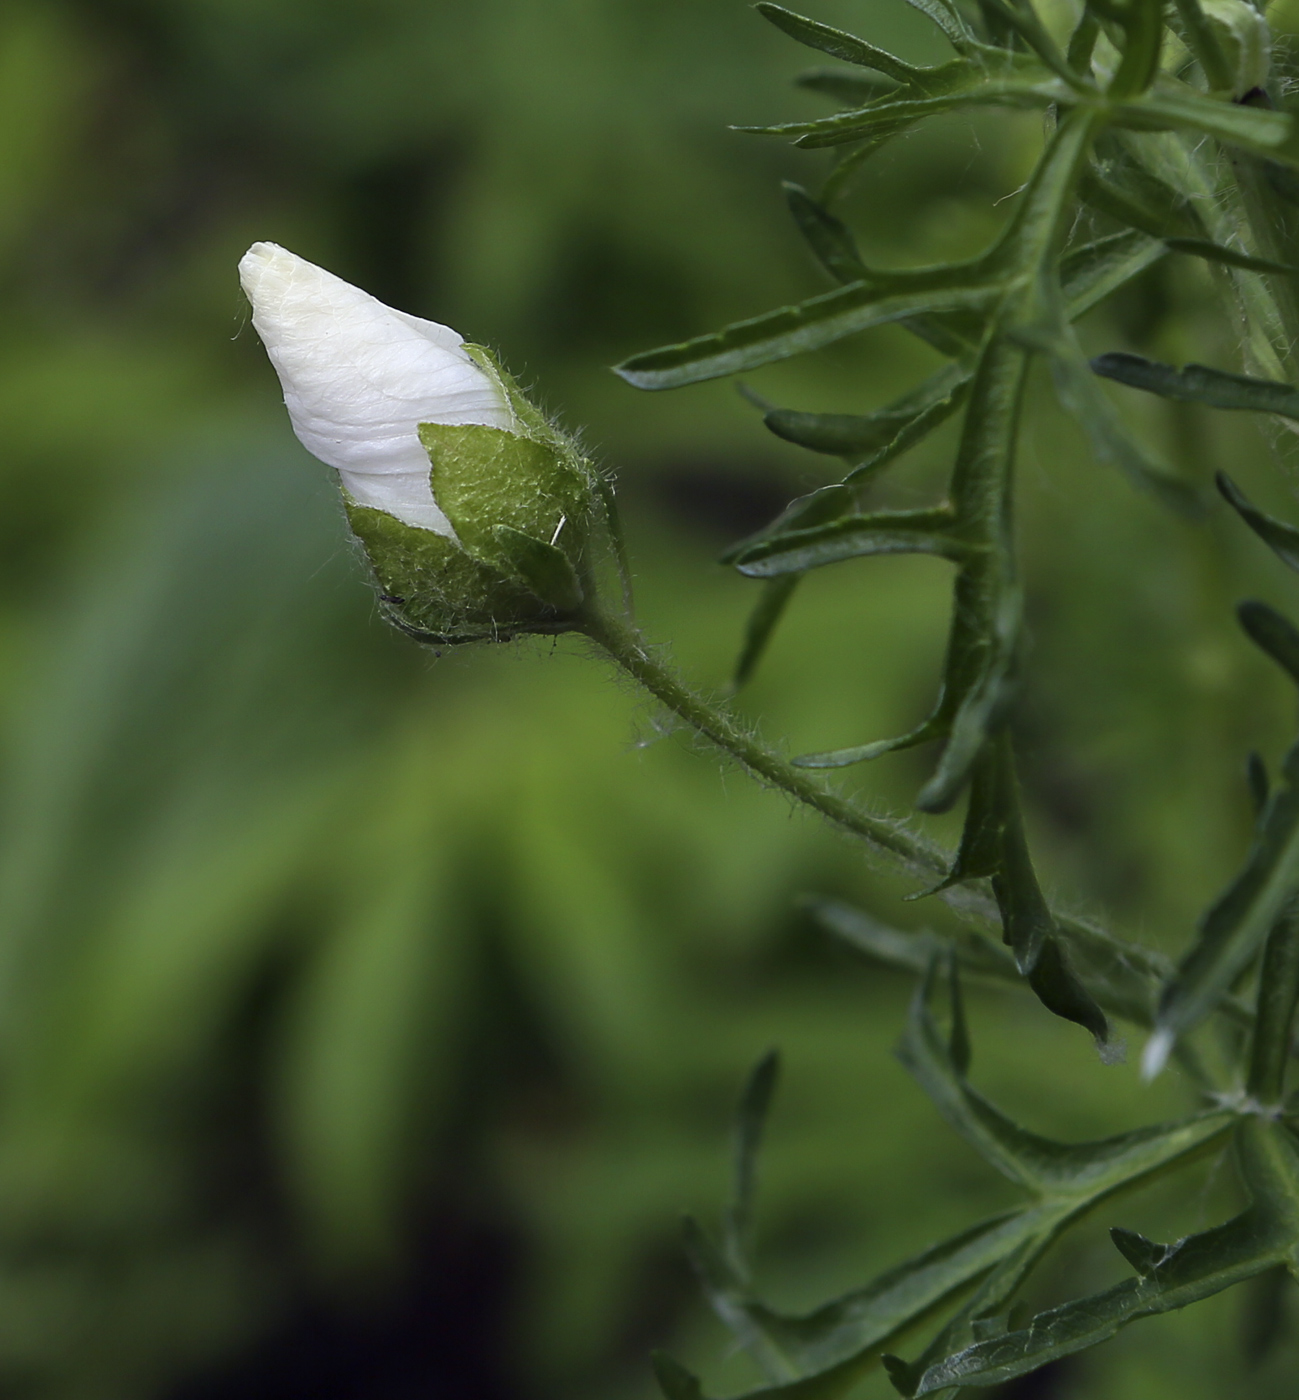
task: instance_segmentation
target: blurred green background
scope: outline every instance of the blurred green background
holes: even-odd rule
[[[640,397],[604,368],[625,355],[820,288],[782,207],[779,178],[818,179],[819,158],[725,128],[820,110],[824,100],[789,87],[803,54],[734,0],[9,0],[0,11],[0,804],[0,1397],[456,1396],[458,1400],[648,1400],[648,1349],[665,1345],[725,1392],[756,1381],[698,1299],[677,1245],[680,1210],[712,1216],[726,1192],[728,1115],[748,1065],[779,1044],[787,1070],[763,1161],[762,1278],[782,1305],[810,1305],[1007,1201],[1007,1190],[951,1135],[890,1055],[910,987],[833,944],[792,909],[800,891],[835,892],[906,928],[945,919],[839,839],[663,725],[651,706],[570,641],[428,655],[381,628],[329,474],[296,445],[233,272],[251,240],[274,239],[397,305],[488,343],[619,473],[645,625],[704,686],[724,682],[754,586],[712,564],[718,550],[834,469],[770,437],[729,383]],[[1039,380],[1021,460],[1033,670],[1018,718],[1038,854],[1053,890],[1134,936],[1175,951],[1248,844],[1247,749],[1278,758],[1293,719],[1293,695],[1234,631],[1230,605],[1244,592],[1292,605],[1289,584],[1231,520],[1173,521],[1092,459]],[[861,742],[909,728],[929,702],[945,635],[948,576],[934,560],[876,559],[811,578],[743,707],[791,752]],[[999,116],[936,125],[877,156],[850,210],[868,257],[887,266],[977,249],[996,230],[1040,135],[1030,119]],[[976,1081],[1043,1132],[1100,1136],[1180,1110],[1191,1098],[1175,1074],[1144,1088],[1130,1065],[1103,1069],[1083,1035],[1013,996],[975,1001]],[[1013,1395],[1155,1400],[1239,1395],[1248,1295],[1230,1294],[1022,1384]],[[1092,344],[1233,366],[1233,333],[1200,266],[1169,260],[1086,328]],[[1224,465],[1264,504],[1292,517],[1293,449],[1190,406],[1124,399],[1133,423],[1199,482]],[[796,408],[881,405],[930,367],[925,347],[888,328],[753,378],[756,389]],[[1185,1232],[1224,1209],[1229,1173],[1213,1163],[1177,1191],[1115,1207],[1045,1272],[1036,1296],[1051,1300],[1124,1276],[1102,1224]],[[924,61],[940,55],[921,18],[897,0],[818,0],[814,12]],[[905,811],[929,758],[910,752],[847,776],[882,807]],[[948,432],[876,488],[883,502],[922,503],[941,483]],[[1248,1377],[1254,1396],[1291,1395],[1295,1354],[1284,1347]]]

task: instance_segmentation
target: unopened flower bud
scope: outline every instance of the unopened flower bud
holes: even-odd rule
[[[1268,24],[1262,13],[1248,0],[1201,0],[1201,6],[1233,76],[1233,96],[1239,98],[1264,85],[1269,74],[1272,38]]]
[[[273,243],[255,243],[239,263],[241,283],[253,306],[253,322],[280,379],[294,432],[310,453],[339,471],[350,522],[368,555],[391,617],[407,630],[444,641],[566,630],[582,605],[596,477],[574,444],[530,404],[489,353],[442,326],[390,308],[359,289]]]

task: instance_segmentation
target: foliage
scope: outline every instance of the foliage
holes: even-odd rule
[[[948,1120],[995,1166],[1031,1192],[1031,1205],[966,1231],[808,1315],[775,1313],[753,1291],[735,1220],[749,1218],[758,1106],[769,1098],[765,1061],[742,1109],[739,1186],[720,1250],[692,1228],[694,1262],[718,1314],[768,1375],[757,1395],[834,1400],[881,1356],[896,1390],[910,1397],[1002,1383],[1108,1339],[1130,1322],[1181,1307],[1283,1265],[1299,1278],[1299,1151],[1284,1089],[1299,982],[1298,745],[1286,756],[1275,792],[1255,761],[1256,839],[1243,867],[1208,911],[1176,967],[1053,911],[1042,891],[1025,839],[1011,721],[1025,660],[1014,503],[1014,465],[1030,361],[1046,360],[1063,407],[1078,418],[1097,452],[1170,508],[1196,515],[1206,508],[1199,492],[1134,441],[1097,384],[1096,374],[1178,401],[1294,418],[1295,264],[1289,189],[1299,144],[1279,91],[1236,82],[1220,5],[1209,19],[1196,0],[1179,2],[1175,20],[1154,0],[1088,0],[1056,36],[1029,2],[980,0],[977,23],[953,0],[910,0],[940,29],[956,56],[918,68],[860,38],[767,2],[758,11],[797,42],[882,78],[858,86],[833,74],[816,85],[845,105],[835,116],[747,130],[790,137],[801,147],[846,147],[817,201],[796,186],[789,192],[795,222],[838,289],[623,362],[618,373],[641,390],[677,388],[817,350],[877,325],[900,323],[950,362],[884,410],[856,418],[766,407],[765,423],[777,435],[844,459],[846,475],[802,499],[724,557],[745,575],[771,580],[748,630],[738,674],[751,676],[799,578],[856,557],[901,552],[937,555],[954,565],[951,629],[939,694],[927,719],[903,736],[796,759],[805,768],[837,768],[931,741],[940,744],[936,767],[915,801],[921,811],[942,812],[969,789],[960,847],[930,894],[971,886],[991,892],[1013,965],[998,963],[991,948],[921,945],[831,911],[827,917],[877,957],[924,972],[900,1055]],[[1105,1055],[1116,1015],[1150,1029],[1142,1069],[1152,1079],[1180,1052],[1201,1081],[1206,1112],[1120,1138],[1068,1147],[1020,1130],[965,1082],[971,1052],[958,989],[962,962],[987,975],[1019,975],[1047,1009],[1090,1030]],[[964,260],[890,271],[869,267],[832,207],[882,147],[926,118],[978,106],[1043,110],[1046,140],[1008,221],[982,254]],[[1236,1146],[1245,1206],[1228,1222],[1165,1246],[1116,1228],[1113,1240],[1138,1277],[1017,1322],[1007,1310],[1032,1268],[1074,1216],[1225,1133]],[[1182,371],[1122,352],[1087,361],[1073,325],[1079,311],[1122,289],[1172,251],[1216,263],[1223,296],[1243,325],[1248,368],[1266,377],[1191,365]],[[869,480],[960,406],[964,417],[945,499],[917,510],[862,510],[859,499]],[[1244,632],[1299,680],[1299,629],[1266,603],[1240,605]],[[769,780],[835,818],[827,802],[786,780],[632,664],[659,697]],[[1223,475],[1220,492],[1281,561],[1296,566],[1295,528],[1260,511]],[[1199,1064],[1188,1038],[1215,1015],[1233,1024],[1236,1044],[1219,1077]],[[931,984],[944,964],[951,970],[952,1032],[945,1044],[929,1009]],[[916,1361],[890,1354],[900,1339],[961,1299]],[[838,816],[883,854],[917,870],[903,832],[880,833]],[[699,1400],[700,1382],[666,1358],[657,1369],[667,1400]],[[1261,961],[1252,1009],[1234,995]],[[1262,21],[1242,2],[1239,22],[1254,33]]]

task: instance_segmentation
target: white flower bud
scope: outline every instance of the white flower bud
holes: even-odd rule
[[[451,329],[388,307],[370,295],[274,243],[257,242],[239,263],[240,281],[253,307],[253,322],[279,378],[295,434],[311,454],[339,471],[344,487],[355,502],[384,512],[409,525],[456,539],[455,530],[432,494],[429,456],[419,437],[419,424],[478,425],[512,430],[515,419],[499,385],[463,348],[463,339]]]
[[[597,474],[575,444],[540,413],[486,349],[466,344],[453,330],[398,311],[273,243],[256,243],[239,262],[240,279],[253,307],[253,322],[278,374],[295,434],[311,453],[339,471],[349,521],[371,564],[385,610],[396,624],[420,639],[453,642],[570,630],[579,623],[593,583],[589,553],[593,523],[601,514]]]

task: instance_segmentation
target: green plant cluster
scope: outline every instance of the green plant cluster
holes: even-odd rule
[[[1026,661],[1015,518],[1015,459],[1030,363],[1047,362],[1062,406],[1079,420],[1097,453],[1174,511],[1200,517],[1210,502],[1131,437],[1098,384],[1102,377],[1173,400],[1294,419],[1297,134],[1252,42],[1264,19],[1251,5],[1201,7],[1199,0],[1089,0],[1054,33],[1027,0],[980,0],[973,17],[953,0],[908,0],[942,31],[955,57],[919,68],[857,37],[763,0],[759,13],[800,43],[854,67],[811,76],[844,109],[832,116],[749,131],[793,137],[800,147],[844,147],[819,197],[786,187],[796,224],[839,289],[624,362],[618,372],[639,389],[673,388],[764,366],[888,322],[903,325],[946,360],[924,383],[871,415],[821,414],[764,405],[766,425],[779,437],[845,462],[843,479],[793,501],[769,526],[730,549],[723,561],[764,582],[736,674],[748,679],[803,577],[852,558],[895,553],[935,554],[954,565],[952,620],[939,695],[928,718],[903,736],[795,758],[798,769],[837,769],[930,741],[940,753],[916,806],[940,813],[969,790],[960,847],[928,894],[962,892],[966,918],[999,924],[1004,949],[978,931],[947,942],[898,934],[838,906],[820,914],[879,959],[921,973],[900,1055],[952,1127],[1027,1194],[1025,1205],[975,1226],[808,1314],[773,1311],[753,1289],[747,1250],[757,1143],[775,1072],[771,1059],[757,1069],[742,1106],[736,1192],[719,1247],[692,1226],[691,1254],[716,1311],[769,1377],[754,1396],[833,1400],[881,1358],[896,1389],[907,1398],[999,1384],[1107,1340],[1130,1322],[1173,1310],[1282,1267],[1299,1279],[1299,1138],[1287,1084],[1299,974],[1299,744],[1284,759],[1275,789],[1256,754],[1248,768],[1258,814],[1253,848],[1176,963],[1053,909],[1043,893],[1025,838],[1011,722]],[[1090,1030],[1105,1054],[1116,1017],[1148,1030],[1142,1068],[1154,1078],[1174,1056],[1199,1085],[1202,1107],[1188,1118],[1091,1143],[1067,1145],[1024,1131],[969,1085],[970,1042],[961,1003],[961,976],[1023,980],[1049,1010]],[[1047,137],[1005,229],[973,259],[897,271],[868,267],[833,205],[879,150],[924,119],[973,106],[1041,110]],[[1103,1200],[1183,1164],[1227,1137],[1234,1146],[1244,1204],[1227,1222],[1163,1245],[1118,1227],[1111,1235],[1133,1278],[1028,1317],[1011,1308],[1026,1278],[1064,1229]],[[1241,326],[1247,374],[1190,364],[1181,370],[1121,351],[1087,360],[1073,322],[1170,255],[1203,259],[1217,268],[1219,293]],[[863,510],[861,497],[881,472],[959,409],[964,414],[946,495],[937,504],[906,510]],[[887,858],[923,865],[900,831],[873,830],[764,768],[678,702],[678,711],[764,776],[861,835]],[[1251,600],[1238,608],[1245,634],[1299,683],[1299,630],[1272,606]],[[1282,564],[1299,569],[1299,530],[1261,511],[1222,473],[1219,493]],[[668,1400],[699,1400],[700,1382],[666,1357],[657,1370]],[[1209,1065],[1194,1034],[1212,1019],[1223,1022],[1227,1054]],[[937,1316],[944,1324],[912,1360],[894,1354],[905,1337]],[[939,981],[949,982],[950,1030],[942,1032],[932,1005]]]

